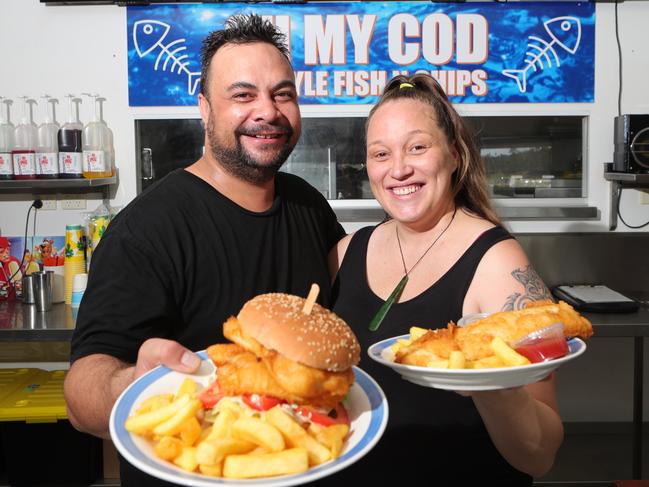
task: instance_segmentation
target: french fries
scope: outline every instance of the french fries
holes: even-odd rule
[[[300,473],[341,455],[350,428],[343,423],[326,427],[311,423],[308,429],[279,405],[265,412],[254,411],[231,398],[222,399],[207,418],[198,397],[199,387],[192,379],[185,379],[174,394],[159,394],[143,401],[132,416],[126,420],[125,427],[129,432],[143,436],[152,441],[154,454],[162,459],[173,463],[185,471],[200,473],[207,476],[243,479]]]
[[[451,369],[480,369],[518,366],[530,364],[529,360],[517,352],[499,337],[494,337],[490,343],[490,346],[493,351],[493,355],[472,361],[467,360],[463,352],[458,350],[450,352],[448,359],[430,359],[426,361],[425,366],[430,368]],[[413,342],[428,332],[428,330],[418,327],[410,327],[410,339],[399,339],[391,346],[391,350],[395,355],[400,350],[408,346]]]
[[[410,337],[409,339],[398,339],[395,344],[391,348],[392,352],[396,355],[399,350],[406,347],[419,338],[424,335],[429,331],[419,327],[414,326],[409,329]]]
[[[459,351],[452,351],[449,356],[448,365],[448,369],[461,369],[465,368],[466,362],[465,357],[463,352]]]
[[[507,366],[517,366],[530,364],[530,361],[525,357],[521,355],[514,350],[500,337],[494,337],[491,342],[490,345],[494,352],[503,362]]]

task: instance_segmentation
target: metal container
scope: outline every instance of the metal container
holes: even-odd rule
[[[32,274],[34,277],[34,293],[37,311],[42,312],[49,311],[52,307],[52,272],[37,272]]]
[[[28,304],[35,304],[35,298],[34,279],[33,275],[25,275],[22,279],[22,297],[23,303]]]

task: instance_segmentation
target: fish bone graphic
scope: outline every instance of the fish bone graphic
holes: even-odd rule
[[[160,63],[164,59],[161,67],[162,71],[167,71],[170,60],[172,63],[169,68],[172,73],[183,74],[187,76],[187,91],[189,95],[195,95],[200,79],[201,72],[192,72],[186,67],[190,64],[187,53],[183,53],[187,48],[184,43],[187,40],[183,38],[171,41],[166,44],[164,42],[171,28],[169,24],[156,20],[147,19],[135,22],[132,35],[136,51],[140,58],[143,58],[156,49],[160,49],[154,64],[154,70],[158,71],[160,68]]]
[[[545,69],[544,59],[548,68],[552,68],[552,59],[549,54],[553,56],[557,67],[561,67],[561,62],[554,47],[556,45],[571,54],[575,54],[579,46],[581,38],[581,24],[579,18],[565,16],[550,19],[543,24],[550,38],[550,42],[537,36],[529,36],[528,38],[531,42],[527,44],[528,50],[525,55],[525,67],[521,69],[503,69],[502,74],[515,80],[521,93],[527,92],[528,72]]]

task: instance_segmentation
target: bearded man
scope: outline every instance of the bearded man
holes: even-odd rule
[[[295,146],[300,136],[301,123],[293,72],[283,34],[256,15],[234,15],[223,29],[212,33],[203,42],[201,88],[198,107],[206,129],[204,156],[186,169],[178,169],[132,201],[112,221],[93,255],[88,284],[81,304],[72,343],[71,366],[64,385],[69,419],[80,430],[107,438],[110,409],[119,395],[133,380],[160,363],[183,372],[193,372],[200,362],[193,352],[223,340],[221,324],[253,296],[269,292],[282,292],[306,296],[312,282],[320,284],[319,302],[328,307],[330,297],[327,255],[344,233],[328,203],[320,193],[298,177],[278,171]],[[121,464],[121,486],[170,485],[144,475],[122,459]]]

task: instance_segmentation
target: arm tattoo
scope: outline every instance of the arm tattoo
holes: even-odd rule
[[[525,289],[524,293],[513,293],[507,299],[502,309],[504,311],[509,311],[524,308],[528,302],[544,300],[553,300],[552,295],[532,266],[530,265],[522,269],[518,268],[511,272],[512,276],[523,285]]]

